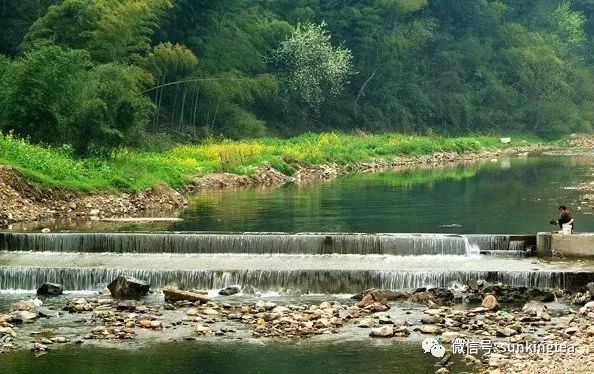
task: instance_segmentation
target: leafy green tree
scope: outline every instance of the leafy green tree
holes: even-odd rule
[[[73,141],[75,150],[78,154],[85,156],[91,154],[106,156],[110,154],[116,148],[128,145],[133,145],[140,140],[149,120],[153,105],[140,90],[139,81],[143,73],[140,69],[113,63],[99,65],[89,71],[77,99],[78,105],[74,117],[75,126],[72,130],[76,135]]]
[[[158,21],[171,6],[170,0],[67,0],[57,5],[50,6],[47,13],[32,25],[26,37],[27,42],[30,47],[41,41],[46,41],[63,46],[75,49],[84,49],[90,52],[94,60],[101,62],[107,62],[140,63],[145,56],[150,52],[153,33],[158,26]]]
[[[74,49],[88,49],[94,38],[94,33],[98,26],[101,16],[100,9],[94,1],[80,0],[66,0],[58,5],[53,5],[49,7],[47,13],[33,24],[26,36],[26,43],[33,44],[41,40],[48,41],[55,44]]]
[[[25,137],[31,137],[32,141],[54,144],[60,144],[69,140],[68,136],[71,124],[70,120],[76,98],[77,87],[83,80],[87,70],[91,67],[89,54],[85,51],[64,49],[60,47],[50,45],[33,50],[25,54],[23,58],[15,60],[6,75],[5,90],[2,110],[0,112],[2,129],[12,130],[18,135]]]

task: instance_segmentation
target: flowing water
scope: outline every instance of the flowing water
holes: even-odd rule
[[[548,221],[556,216],[556,206],[563,203],[571,206],[581,231],[594,231],[594,218],[587,209],[577,210],[578,193],[571,188],[591,173],[592,158],[576,156],[505,159],[466,167],[349,176],[330,183],[302,187],[292,186],[271,190],[256,189],[202,193],[194,197],[181,222],[110,227],[95,223],[85,226],[59,222],[52,226],[53,233],[65,228],[77,232],[44,234],[28,233],[0,233],[0,296],[7,294],[11,300],[29,294],[45,281],[62,283],[68,292],[96,292],[120,274],[148,280],[154,290],[169,285],[215,291],[229,285],[253,286],[258,292],[276,291],[282,298],[320,294],[351,294],[373,287],[408,290],[426,286],[449,287],[479,279],[508,285],[547,288],[578,288],[594,280],[594,263],[533,258],[536,232],[549,230]],[[415,343],[328,342],[294,345],[196,342],[146,345],[133,350],[69,347],[36,359],[21,351],[0,359],[0,372],[21,373],[54,372],[109,372],[120,373],[252,372],[265,373],[320,372],[341,373],[434,372],[434,359],[424,356]]]

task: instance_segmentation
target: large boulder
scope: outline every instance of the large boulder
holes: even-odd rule
[[[18,310],[20,311],[15,311],[11,314],[11,318],[13,323],[28,323],[32,322],[40,316],[35,312],[24,310]]]
[[[241,291],[241,287],[237,285],[232,285],[234,286],[229,286],[219,291],[219,295],[228,296],[236,294],[240,292]]]
[[[45,282],[47,283],[42,284],[37,291],[37,295],[44,296],[57,296],[62,294],[64,289],[62,288],[64,287],[60,284],[54,283]]]
[[[107,286],[112,296],[118,298],[122,298],[129,299],[138,298],[146,295],[150,289],[150,285],[144,281],[132,277],[126,276],[119,276]]]
[[[172,302],[179,301],[185,301],[205,303],[211,300],[207,295],[204,295],[194,292],[182,290],[171,287],[167,287],[163,289],[163,291],[166,301]]]
[[[42,304],[41,300],[37,299],[31,299],[27,300],[22,300],[15,303],[11,305],[11,311],[23,311],[36,312],[37,308],[41,306]]]

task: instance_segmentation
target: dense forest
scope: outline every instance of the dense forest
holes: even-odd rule
[[[50,145],[71,144],[77,154],[108,154],[116,147],[137,145],[163,138],[190,141],[213,137],[240,138],[267,135],[291,135],[308,131],[346,131],[456,134],[501,132],[531,133],[548,139],[573,132],[590,131],[594,116],[594,0],[225,0],[1,0],[0,5],[0,130]]]

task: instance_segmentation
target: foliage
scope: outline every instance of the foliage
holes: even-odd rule
[[[270,165],[289,175],[294,172],[294,163],[313,165],[330,163],[347,164],[392,158],[399,155],[423,155],[441,151],[462,152],[538,143],[534,138],[514,138],[512,145],[501,144],[499,138],[485,136],[453,138],[402,135],[398,134],[371,135],[348,135],[336,133],[317,134],[309,133],[284,140],[276,138],[262,138],[249,141],[217,141],[211,140],[199,145],[179,145],[159,151],[122,150],[109,159],[91,157],[83,159],[76,158],[71,146],[51,147],[38,146],[9,134],[0,136],[0,163],[14,166],[30,180],[48,187],[55,187],[86,191],[111,190],[142,190],[161,182],[168,183],[171,187],[181,188],[198,175],[219,172],[228,172],[244,175],[252,175],[263,166]]]
[[[133,68],[113,63],[95,66],[86,77],[86,81],[81,90],[79,100],[79,108],[75,115],[76,125],[73,130],[77,133],[73,143],[75,151],[80,155],[94,154],[99,155],[109,155],[112,150],[125,145],[130,145],[140,138],[148,120],[152,109],[152,104],[140,91],[135,77],[140,73]]]
[[[25,137],[31,137],[32,141],[56,144],[61,144],[69,141],[69,131],[72,125],[71,115],[76,98],[77,86],[84,81],[84,75],[91,65],[88,53],[80,50],[66,50],[56,46],[47,46],[30,51],[10,65],[4,74],[5,84],[4,90],[0,93],[2,97],[3,109],[0,113],[0,127],[9,130],[14,130],[15,134]]]
[[[54,146],[73,145],[77,154],[111,155],[117,147],[133,145],[156,134],[178,141],[193,142],[211,138],[249,138],[273,135],[289,136],[307,132],[349,131],[394,132],[449,135],[488,133],[534,134],[551,140],[574,132],[591,132],[594,119],[594,9],[593,0],[430,0],[356,0],[346,1],[286,0],[264,1],[242,0],[5,0],[0,7],[0,54],[8,57],[0,59],[0,129]]]
[[[0,96],[0,104],[5,108],[0,114],[0,128],[12,131],[22,137],[28,137],[33,141],[52,145],[73,144],[77,154],[81,155],[98,154],[108,155],[114,148],[130,144],[139,137],[147,123],[152,105],[140,90],[139,81],[142,73],[139,69],[112,63],[93,66],[89,54],[83,50],[64,49],[53,44],[33,49],[12,63],[0,63],[0,73],[5,77]]]
[[[352,56],[349,50],[342,47],[334,47],[331,42],[331,37],[325,28],[327,24],[323,23],[321,25],[311,24],[298,25],[296,29],[289,39],[280,43],[279,47],[274,54],[275,69],[281,80],[281,90],[286,108],[289,112],[294,106],[301,107],[305,106],[317,110],[327,100],[334,98],[341,93],[348,78],[352,73]]]

